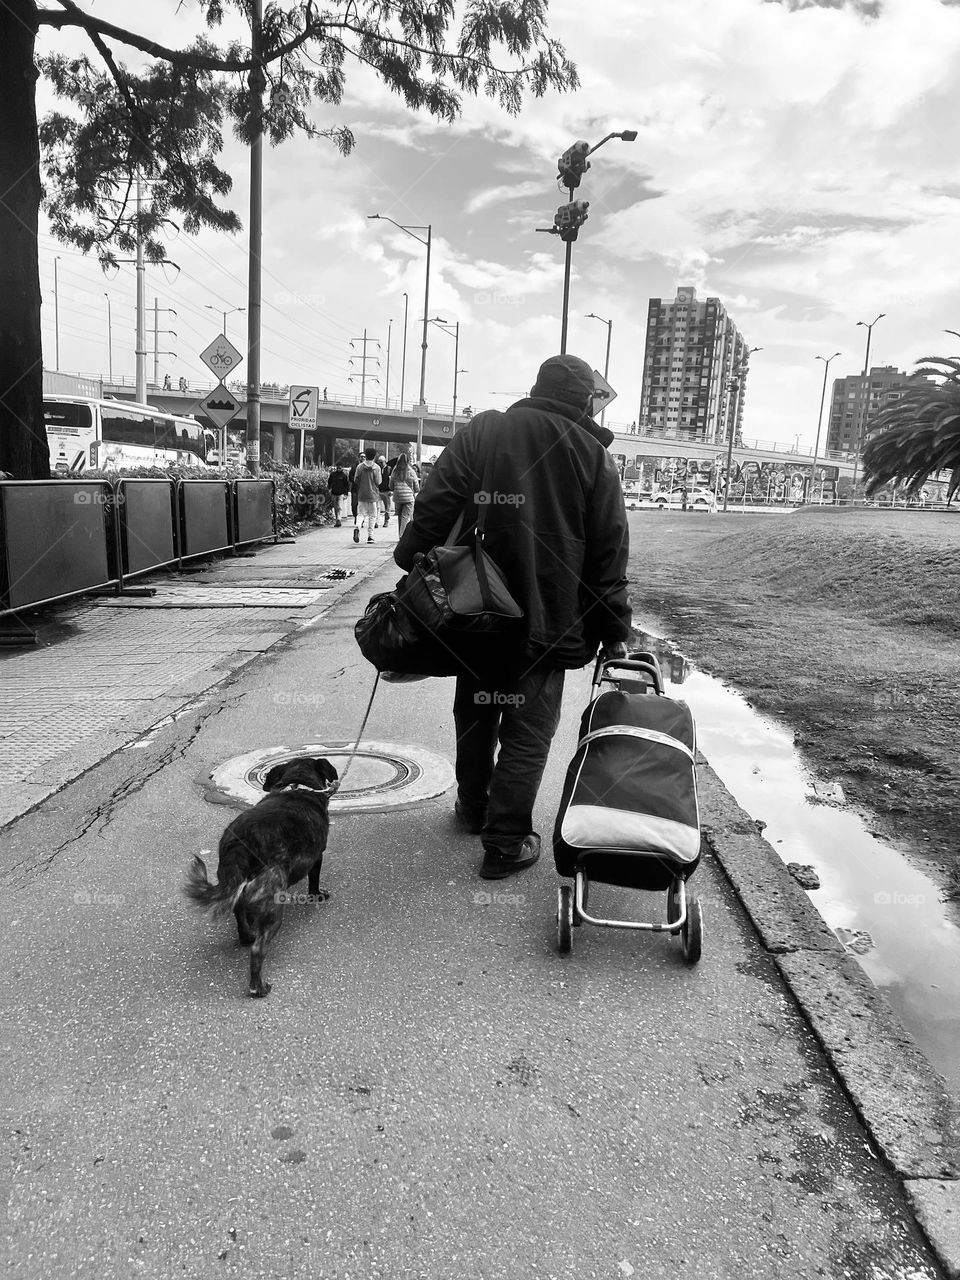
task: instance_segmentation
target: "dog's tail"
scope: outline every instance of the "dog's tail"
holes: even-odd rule
[[[213,884],[209,881],[206,864],[196,853],[188,870],[184,886],[185,895],[196,903],[207,913],[214,916],[227,915],[234,910],[241,899],[253,907],[257,907],[271,899],[279,903],[283,902],[286,880],[281,868],[268,867],[256,877],[226,884]]]
[[[209,881],[206,865],[201,857],[195,854],[189,867],[183,887],[185,895],[207,913],[213,915],[226,915],[233,911],[245,888],[249,881],[242,880],[234,884],[214,884]]]

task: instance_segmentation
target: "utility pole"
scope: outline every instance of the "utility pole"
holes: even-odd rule
[[[855,493],[860,456],[869,403],[869,358],[872,333],[872,329],[877,322],[884,317],[886,313],[880,313],[873,322],[869,323],[858,321],[855,327],[865,327],[867,331],[867,337],[862,379],[862,400],[858,420],[858,425],[851,491],[851,505],[855,504]]]
[[[176,316],[176,310],[169,308],[159,308],[158,299],[155,295],[154,312],[154,386],[157,387],[159,383],[159,345],[158,341],[160,332],[176,337],[178,332],[171,330],[160,331],[158,327],[158,317],[160,309]],[[176,355],[172,351],[163,354]]]
[[[144,282],[145,270],[141,226],[140,222],[142,202],[142,191],[139,175],[136,180],[136,213],[137,217],[136,240],[136,319],[135,364],[136,381],[135,398],[136,402],[141,404],[146,403],[146,358]]]
[[[405,291],[403,294],[404,302],[404,313],[403,336],[401,364],[401,380],[400,403],[399,407],[402,414],[403,410],[404,394],[407,338],[408,314],[408,309],[409,299],[408,295]]]
[[[260,396],[261,362],[260,342],[261,326],[263,145],[263,93],[266,81],[262,63],[263,24],[263,0],[250,0],[252,65],[248,77],[253,131],[250,146],[250,229],[248,283],[248,347],[246,431],[247,468],[254,477],[260,474],[261,401]]]
[[[362,343],[362,355],[356,358],[361,363],[361,371],[359,377],[361,387],[360,404],[362,408],[365,404],[365,383],[368,376],[374,381],[379,382],[378,378],[374,375],[367,375],[366,364],[368,360],[373,360],[379,368],[379,357],[375,355],[367,355],[367,343],[373,343],[379,350],[380,344],[378,340],[368,339],[367,330],[364,329],[362,338],[357,338],[349,342],[352,349],[355,343]],[[348,361],[349,365],[353,365],[355,357],[351,357]],[[348,381],[354,382],[354,377],[350,374]]]
[[[389,411],[389,391],[390,369],[392,329],[392,318],[388,322],[388,335],[386,365],[385,394],[385,408]]]

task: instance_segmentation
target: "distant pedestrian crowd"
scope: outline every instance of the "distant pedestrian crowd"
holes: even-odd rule
[[[390,460],[371,447],[367,447],[362,458],[348,471],[342,463],[337,463],[330,473],[327,487],[332,498],[336,527],[340,528],[348,517],[347,502],[349,498],[349,517],[353,522],[353,540],[360,543],[362,530],[366,530],[368,543],[374,542],[373,531],[381,525],[386,528],[394,514],[401,537],[412,517],[421,484],[421,471],[405,452],[401,452]]]

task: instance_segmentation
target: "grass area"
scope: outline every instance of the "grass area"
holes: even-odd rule
[[[791,724],[808,763],[823,778],[840,782],[853,805],[872,815],[873,823],[940,871],[945,887],[956,880],[960,863],[955,834],[960,808],[960,771],[956,750],[960,728],[960,624],[960,512],[810,509],[788,515],[637,513],[631,516],[631,593],[637,619],[654,621],[700,668],[738,687],[756,707]]]

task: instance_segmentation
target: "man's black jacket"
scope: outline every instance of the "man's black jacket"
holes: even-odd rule
[[[441,453],[415,505],[414,516],[397,545],[394,558],[399,567],[409,571],[416,555],[444,542],[465,507],[467,532],[457,541],[470,542],[481,497],[487,508],[483,547],[502,570],[515,597],[524,610],[524,658],[556,668],[576,668],[591,660],[599,646],[629,639],[631,615],[626,593],[628,530],[619,472],[606,447],[614,435],[572,406],[554,400],[531,398],[519,401],[504,412],[491,411],[478,414]]]

